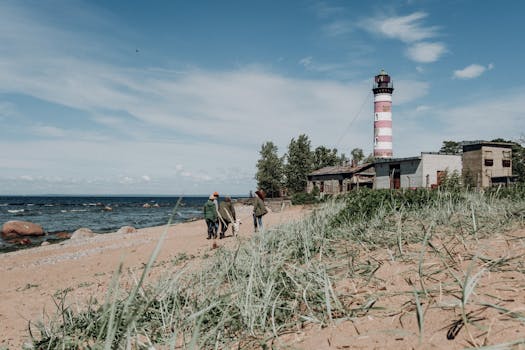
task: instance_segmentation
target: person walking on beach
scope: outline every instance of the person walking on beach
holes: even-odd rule
[[[203,209],[204,213],[204,217],[207,225],[207,239],[217,238],[217,234],[216,223],[218,219],[218,213],[215,204],[214,205],[215,196],[211,195],[208,200],[205,204]]]
[[[218,216],[215,225],[215,231],[218,232],[219,230],[219,223],[220,219],[219,208],[219,203],[218,199],[219,197],[219,193],[215,191],[213,194],[214,198],[213,202],[215,206]]]
[[[225,237],[225,233],[228,228],[228,224],[235,222],[236,218],[236,215],[233,203],[232,204],[231,198],[227,196],[219,205],[219,214],[221,225],[221,229],[219,238],[221,239]]]
[[[265,194],[262,190],[258,190],[256,192],[255,190],[254,202],[253,215],[254,229],[256,233],[260,228],[261,232],[264,229],[262,220],[262,216],[263,216],[268,212],[264,203]]]

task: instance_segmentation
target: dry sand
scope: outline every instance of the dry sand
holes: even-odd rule
[[[333,321],[329,327],[306,323],[293,328],[272,342],[276,349],[461,349],[524,340],[521,344],[508,345],[508,349],[525,349],[525,229],[521,227],[508,232],[496,232],[488,238],[477,239],[468,235],[436,235],[431,241],[434,248],[442,255],[442,259],[428,247],[424,250],[420,243],[403,247],[403,258],[394,258],[395,252],[384,249],[369,251],[358,246],[354,247],[357,262],[377,267],[372,279],[361,275],[349,279],[344,270],[334,277],[333,286],[340,299],[347,307],[358,310],[373,300],[375,309],[358,313],[351,319]],[[68,290],[68,299],[82,303],[92,296],[103,297],[113,272],[121,260],[127,268],[138,272],[149,257],[163,231],[163,227],[141,229],[135,234],[107,234],[94,238],[31,249],[0,255],[0,349],[4,346],[17,350],[27,338],[27,323],[42,318],[43,309],[54,312],[53,294]],[[183,254],[200,257],[210,252],[213,242],[205,239],[205,225],[203,220],[170,226],[167,239],[158,258],[150,280],[154,280],[159,274],[178,267],[171,263]],[[462,327],[460,301],[462,297],[460,285],[471,267],[473,275],[481,271],[473,292],[466,308],[470,321],[468,327]],[[303,208],[291,207],[280,213],[269,213],[264,219],[269,226],[303,217],[308,211]],[[242,221],[240,237],[252,236],[251,207],[241,207],[238,211]],[[422,289],[422,282],[429,298],[422,298],[421,306],[424,314],[424,328],[421,334],[418,325],[414,291]],[[231,245],[236,242],[236,238],[229,237],[216,241],[219,245]],[[421,260],[425,278],[420,282],[418,266]],[[349,263],[344,261],[333,261],[340,265]]]
[[[52,297],[64,291],[68,291],[68,299],[81,303],[91,296],[103,296],[114,271],[122,260],[126,269],[140,269],[147,261],[166,226],[139,229],[137,233],[125,234],[110,233],[82,240],[71,240],[56,244],[13,252],[0,255],[0,348],[19,349],[28,338],[28,321],[34,322],[42,318],[44,310],[49,314],[53,314],[56,308]],[[220,245],[228,245],[235,242],[235,238],[231,237],[231,226],[224,240],[206,240],[206,226],[203,220],[193,222],[183,223],[171,226],[157,261],[170,261],[182,253],[189,255],[201,256],[212,249],[213,241]],[[264,218],[264,224],[270,226],[299,218],[307,211],[300,207],[289,207],[282,212],[276,213],[269,212]],[[242,220],[239,237],[247,237],[253,234],[253,225],[251,216],[252,206],[238,206],[236,215]],[[153,271],[153,275],[158,275],[162,269],[162,263]]]
[[[403,247],[403,257],[392,258],[397,252],[383,249],[368,252],[360,248],[356,260],[362,264],[369,263],[377,268],[372,278],[338,276],[333,279],[334,288],[348,309],[358,309],[374,300],[373,309],[363,312],[357,312],[352,319],[336,319],[328,326],[306,324],[293,329],[273,342],[274,348],[311,350],[328,349],[438,349],[446,350],[498,346],[490,349],[525,349],[525,228],[518,228],[510,231],[494,233],[489,237],[477,239],[471,235],[462,236],[438,235],[430,239],[435,250],[417,243]],[[461,285],[466,281],[473,287],[465,305],[465,315],[468,320],[468,327],[463,324],[461,301],[463,297]],[[420,296],[422,330],[418,326],[417,307],[414,293],[417,289],[421,293],[425,289],[429,297]],[[425,277],[420,280],[419,265]]]

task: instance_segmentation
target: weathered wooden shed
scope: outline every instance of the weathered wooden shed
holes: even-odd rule
[[[362,165],[354,166],[349,165],[324,167],[313,172],[308,175],[307,192],[311,193],[316,185],[321,194],[328,194],[333,195],[345,193],[360,187],[373,187],[375,173],[374,168],[372,163],[367,163]]]

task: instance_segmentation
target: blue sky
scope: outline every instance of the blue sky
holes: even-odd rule
[[[393,117],[394,156],[414,156],[423,151],[438,151],[443,140],[518,139],[525,134],[525,113],[521,105],[525,99],[524,74],[525,50],[521,36],[524,1],[396,1],[257,1],[8,1],[0,1],[0,194],[207,194],[218,189],[221,193],[244,194],[255,188],[254,173],[262,142],[272,140],[283,155],[291,138],[305,132],[314,146],[323,145],[348,153],[357,146],[369,154],[372,150],[373,117],[371,88],[373,76],[383,67],[394,80]]]

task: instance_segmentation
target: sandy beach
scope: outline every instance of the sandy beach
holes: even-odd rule
[[[23,343],[28,341],[28,324],[42,319],[44,313],[51,315],[55,314],[56,307],[53,299],[65,292],[70,305],[82,305],[90,296],[103,297],[114,270],[122,261],[126,270],[135,271],[141,268],[148,260],[166,226],[139,229],[137,233],[125,234],[109,233],[82,240],[71,240],[51,245],[23,250],[0,255],[0,346],[18,350]],[[203,220],[169,226],[167,236],[150,278],[150,282],[154,282],[155,277],[167,270],[164,263],[172,261],[183,254],[197,257],[202,256],[211,251],[214,241],[219,245],[232,245],[237,239],[231,236],[231,227],[224,240],[206,240],[206,226]],[[281,212],[269,213],[264,218],[267,227],[297,219],[303,216],[308,211],[301,207],[289,207]],[[239,206],[236,212],[241,221],[239,238],[248,237],[254,233],[251,215],[252,206]],[[168,264],[173,268],[174,264]]]

